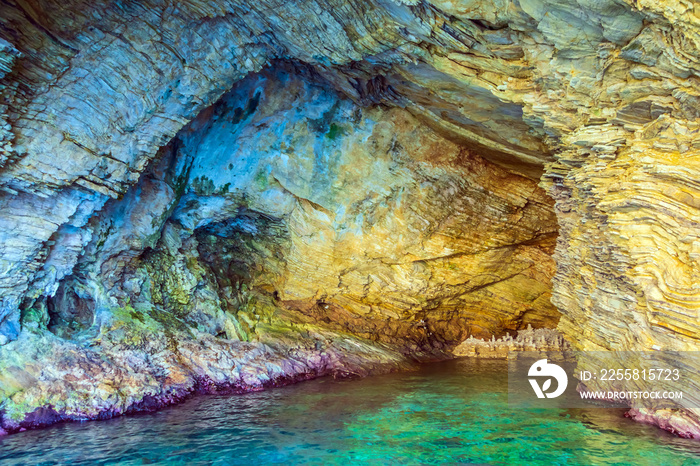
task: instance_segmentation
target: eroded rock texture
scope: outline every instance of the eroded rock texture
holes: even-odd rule
[[[57,420],[102,417],[173,402],[196,390],[239,390],[330,373],[351,375],[406,366],[411,361],[449,356],[449,350],[469,336],[500,336],[531,325],[555,327],[560,315],[550,301],[557,225],[551,200],[533,180],[493,164],[466,147],[445,139],[404,109],[376,105],[363,108],[333,89],[330,83],[306,67],[278,61],[269,68],[242,81],[180,131],[158,154],[137,183],[119,199],[110,200],[84,224],[52,237],[74,246],[72,256],[64,249],[53,249],[47,260],[75,261],[68,275],[52,284],[53,275],[36,275],[43,287],[54,286],[53,294],[26,295],[20,307],[23,331],[18,339],[0,348],[6,429],[12,430]],[[38,405],[50,410],[22,417]]]
[[[11,1],[0,4],[0,166],[0,339],[3,367],[4,409],[17,419],[34,408],[50,404],[74,416],[125,410],[137,400],[166,393],[170,368],[183,366],[186,380],[238,381],[215,378],[205,362],[184,362],[176,345],[206,340],[201,355],[277,342],[278,353],[305,346],[318,353],[342,335],[380,352],[366,358],[401,363],[398,355],[435,356],[471,334],[498,336],[524,326],[555,326],[559,315],[550,303],[551,254],[559,222],[552,301],[563,315],[559,328],[581,349],[697,349],[698,271],[698,48],[700,34],[695,4],[684,0],[520,1],[381,0],[349,2],[151,2],[146,3]],[[41,384],[69,377],[37,369],[46,345],[95,354],[131,348],[150,362],[135,366],[120,359],[111,363],[131,374],[159,367],[151,385],[134,380],[132,398],[116,397],[90,412],[89,403],[45,397]],[[692,435],[695,415],[688,411],[659,415],[665,427]],[[95,369],[85,387],[94,386],[107,369]],[[310,364],[301,373],[339,368]],[[555,201],[556,221],[544,191],[535,185],[540,184]]]

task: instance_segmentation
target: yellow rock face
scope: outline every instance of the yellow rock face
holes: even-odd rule
[[[200,135],[185,138],[181,148],[183,154],[192,153],[195,161],[189,179],[212,176],[210,191],[217,192],[227,185],[227,194],[210,196],[197,188],[186,194],[176,211],[176,219],[188,218],[189,228],[197,229],[208,214],[202,207],[220,199],[218,216],[240,207],[240,194],[245,192],[246,208],[278,217],[286,225],[288,237],[257,235],[255,242],[286,244],[276,258],[257,264],[264,272],[247,286],[275,293],[282,306],[337,328],[380,341],[446,349],[470,335],[482,337],[500,336],[529,325],[554,328],[560,315],[551,303],[550,282],[554,273],[553,252],[557,229],[550,199],[534,181],[500,167],[434,132],[405,110],[373,108],[363,110],[329,90],[291,77],[282,81],[274,72],[266,74],[262,89],[247,84],[232,93],[238,95],[264,94],[255,113],[234,139],[218,136],[228,123],[210,123]],[[315,109],[312,115],[290,110],[307,107],[313,101]],[[259,131],[259,122],[264,122],[266,131]]]
[[[0,368],[13,377],[0,377],[0,398],[3,402],[2,428],[11,431],[37,425],[27,413],[50,404],[48,423],[64,419],[88,419],[171,404],[194,390],[254,389],[325,374],[354,375],[407,367],[411,361],[452,356],[450,350],[467,337],[503,336],[523,327],[556,327],[560,314],[550,301],[557,227],[551,200],[534,180],[512,172],[439,135],[404,109],[376,106],[362,108],[321,80],[302,79],[287,66],[244,79],[213,108],[196,117],[161,153],[146,177],[120,199],[110,202],[92,221],[93,233],[73,277],[63,282],[54,296],[37,302],[25,313],[21,337],[0,348]],[[47,365],[53,371],[38,383],[38,372]]]
[[[181,320],[190,304],[194,314],[216,316],[207,333],[246,334],[257,326],[254,299],[235,285],[243,280],[271,301],[270,308],[382,340],[447,344],[469,335],[500,334],[527,324],[553,326],[558,316],[548,297],[554,265],[550,258],[558,223],[552,301],[563,314],[559,327],[579,349],[699,349],[699,245],[700,15],[696,2],[684,0],[521,0],[517,1],[394,0],[266,2],[179,1],[177,11],[157,0],[132,8],[116,8],[114,2],[73,0],[59,4],[29,1],[0,3],[0,346],[17,339],[30,328],[46,328],[48,299],[94,306],[94,328],[108,328],[109,308],[131,301],[165,306]],[[247,104],[225,109],[220,98],[240,80],[281,59],[293,61],[306,82],[321,76],[345,99],[324,97],[290,81],[284,89],[246,97]],[[199,138],[210,121],[231,126],[206,141]],[[237,226],[240,243],[216,238]],[[250,239],[257,227],[280,241]],[[674,425],[693,426],[699,416],[691,413]],[[256,260],[235,262],[241,250]],[[242,307],[238,321],[225,313]],[[189,123],[204,110],[199,126]],[[234,132],[243,119],[248,131]],[[555,221],[545,191],[554,201]]]

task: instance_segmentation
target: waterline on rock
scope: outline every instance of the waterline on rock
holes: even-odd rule
[[[507,407],[506,361],[459,359],[424,366],[418,371],[375,376],[354,380],[319,379],[281,388],[235,396],[202,396],[155,413],[120,418],[97,423],[65,424],[38,431],[29,431],[0,439],[0,461],[3,465],[68,463],[73,464],[252,464],[338,464],[350,461],[377,464],[438,464],[471,463],[549,465],[554,464],[590,464],[683,465],[698,464],[700,449],[695,442],[674,437],[651,427],[638,424],[624,417],[623,410],[604,409],[550,410],[514,410]]]

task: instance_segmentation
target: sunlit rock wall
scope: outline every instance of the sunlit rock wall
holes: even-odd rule
[[[382,107],[362,108],[335,92],[327,82],[289,64],[280,64],[243,81],[186,127],[161,153],[159,160],[121,200],[109,201],[80,233],[89,240],[70,275],[59,284],[55,295],[25,301],[25,315],[49,321],[48,328],[63,338],[101,326],[109,308],[127,303],[187,316],[200,305],[232,312],[234,323],[216,329],[232,338],[250,339],[255,327],[255,305],[242,303],[241,292],[266,294],[274,306],[299,313],[311,322],[324,322],[339,330],[400,346],[410,344],[416,351],[445,350],[469,336],[499,336],[528,326],[555,327],[559,318],[550,294],[557,226],[551,201],[533,180],[512,173],[441,137],[404,110]]]
[[[558,229],[551,200],[534,180],[511,172],[442,137],[405,110],[383,106],[360,107],[306,67],[276,62],[274,66],[240,82],[214,105],[203,112],[162,149],[138,182],[119,199],[108,200],[98,213],[61,229],[52,238],[55,245],[35,283],[53,291],[22,300],[19,338],[0,348],[3,427],[9,431],[64,419],[103,417],[166,404],[201,389],[246,389],[328,373],[358,374],[404,366],[408,361],[449,356],[449,350],[469,336],[500,336],[528,326],[555,327],[561,315],[551,303],[552,255]]]
[[[471,334],[482,336],[499,335],[530,325],[555,327],[559,316],[550,301],[550,280],[555,268],[551,259],[557,228],[550,200],[533,180],[510,173],[436,134],[403,109],[361,108],[330,89],[282,70],[267,72],[236,87],[222,101],[196,119],[178,138],[178,156],[187,167],[188,184],[168,223],[183,236],[195,234],[220,285],[233,287],[238,279],[274,292],[284,307],[299,311],[316,320],[330,321],[353,333],[395,343],[413,339],[454,344]],[[230,258],[222,258],[221,244],[232,231],[242,237],[231,244]],[[244,264],[245,255],[260,257]],[[257,250],[255,254],[245,253],[246,246]],[[270,233],[264,229],[273,224],[277,225]]]
[[[606,66],[597,74],[591,102],[579,109],[579,124],[561,136],[557,162],[549,165],[542,184],[556,201],[556,210],[561,230],[555,257],[557,264],[553,301],[564,315],[558,328],[572,337],[573,345],[582,350],[698,351],[700,288],[699,235],[700,201],[700,146],[697,141],[699,125],[697,108],[699,49],[697,6],[683,2],[639,2],[639,6],[651,21],[621,49],[612,49],[602,57]],[[697,412],[658,412],[651,408],[633,411],[633,416],[684,436],[700,437]],[[692,353],[673,362],[685,374],[683,388],[692,407],[700,390],[695,358]],[[595,390],[596,382],[588,382],[589,389]],[[622,368],[630,364],[620,361]]]
[[[205,212],[214,189],[221,189],[225,168],[184,190],[179,152],[198,157],[183,136],[184,147],[160,148],[205,108],[213,104],[239,80],[276,59],[292,60],[321,75],[364,110],[373,104],[402,109],[449,140],[500,166],[535,180],[545,173],[541,186],[552,196],[562,233],[557,245],[553,301],[564,315],[560,327],[579,348],[697,349],[698,273],[698,112],[699,19],[696,4],[687,0],[525,1],[383,0],[382,1],[198,2],[120,4],[115,2],[4,2],[0,7],[0,94],[0,190],[0,345],[21,336],[21,314],[40,323],[46,314],[34,304],[51,301],[80,303],[77,319],[60,312],[61,304],[51,304],[59,318],[48,326],[58,331],[72,321],[80,334],[94,305],[97,322],[108,321],[109,292],[60,284],[70,273],[92,274],[92,281],[136,295],[145,277],[121,284],[122,272],[149,253],[154,264],[161,263],[164,248],[196,248],[191,242],[177,243],[184,230],[194,228],[199,254],[224,267],[205,244],[231,225],[187,223],[185,196]],[[442,260],[406,274],[406,262],[376,262],[382,278],[359,292],[368,270],[338,270],[339,264],[306,271],[323,286],[311,286],[298,275],[273,267],[271,285],[291,312],[324,318],[318,307],[333,314],[335,324],[350,329],[353,315],[369,308],[373,316],[414,314],[416,284],[447,262]],[[301,178],[289,175],[283,180],[260,177],[289,202],[291,193],[313,203],[292,212],[327,233],[342,231],[335,219],[352,218],[352,211],[339,212],[330,192],[301,192]],[[285,237],[284,249],[258,253],[264,257],[283,257],[290,266],[317,265],[329,250],[314,250],[298,239],[314,233],[281,226],[284,204],[281,210],[238,222]],[[119,197],[149,199],[167,216],[183,220],[161,231],[147,213],[115,214]],[[481,183],[477,169],[461,184],[453,180],[465,162],[447,161],[441,180],[452,180],[456,193]],[[451,308],[458,283],[432,293],[422,310]],[[404,243],[415,259],[441,256],[445,247],[433,239],[420,246]],[[377,190],[377,198],[347,197],[379,212],[396,208],[379,200],[388,191]],[[413,191],[416,201],[430,203],[445,192]],[[169,150],[176,165],[150,163],[160,151]],[[403,126],[408,119],[384,108],[387,124]],[[181,279],[164,274],[161,287],[183,289]],[[332,145],[347,144],[347,129],[337,125]],[[380,293],[390,305],[377,306],[372,297],[391,278],[394,284]],[[388,223],[370,231],[382,245],[381,232],[397,229]],[[398,184],[402,173],[392,173],[386,190]],[[416,162],[430,158],[426,149],[416,152]],[[193,125],[193,141],[208,132]],[[279,161],[267,173],[284,176]],[[296,257],[306,247],[315,255]],[[334,306],[354,310],[347,317]],[[515,198],[498,205],[519,205]],[[411,298],[397,304],[401,292]],[[110,216],[121,219],[108,228]],[[379,130],[358,127],[369,135]],[[368,260],[380,255],[368,249]],[[192,222],[200,210],[192,206]]]

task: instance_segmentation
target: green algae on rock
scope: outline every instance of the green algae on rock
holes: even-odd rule
[[[201,355],[218,353],[221,345],[259,345],[267,332],[271,344],[294,325],[310,325],[375,346],[392,361],[443,355],[467,337],[503,336],[528,325],[559,328],[577,349],[698,350],[698,157],[700,30],[697,7],[685,0],[513,1],[394,0],[261,2],[185,1],[172,5],[156,0],[138,4],[76,0],[58,3],[32,0],[0,4],[0,350],[13,364],[3,376],[1,410],[11,412],[64,409],[69,393],[42,393],[33,366],[48,368],[40,375],[50,380],[51,357],[85,355],[91,384],[114,367],[96,361],[109,345],[136,350],[149,368],[177,366],[150,356],[176,357],[182,347],[205,341]],[[161,395],[169,369],[157,369],[160,379],[134,377],[134,394],[117,411]],[[659,413],[658,423],[700,437],[696,412]],[[70,405],[96,417],[95,400],[88,396]],[[656,420],[651,409],[637,417]],[[118,360],[122,370],[134,361]]]
[[[554,265],[551,256],[557,226],[549,200],[533,180],[508,172],[435,133],[403,109],[362,108],[333,90],[323,79],[301,79],[304,70],[282,63],[236,85],[211,112],[206,110],[165,147],[139,183],[89,220],[90,237],[70,276],[62,281],[56,295],[34,299],[25,314],[23,337],[2,347],[0,355],[23,354],[13,366],[12,382],[2,380],[4,429],[14,430],[62,419],[95,419],[174,402],[196,390],[242,390],[329,373],[351,375],[408,367],[413,360],[450,357],[450,349],[469,335],[502,335],[527,325],[554,326],[560,316],[549,300]],[[37,366],[53,367],[51,375],[37,373]]]

